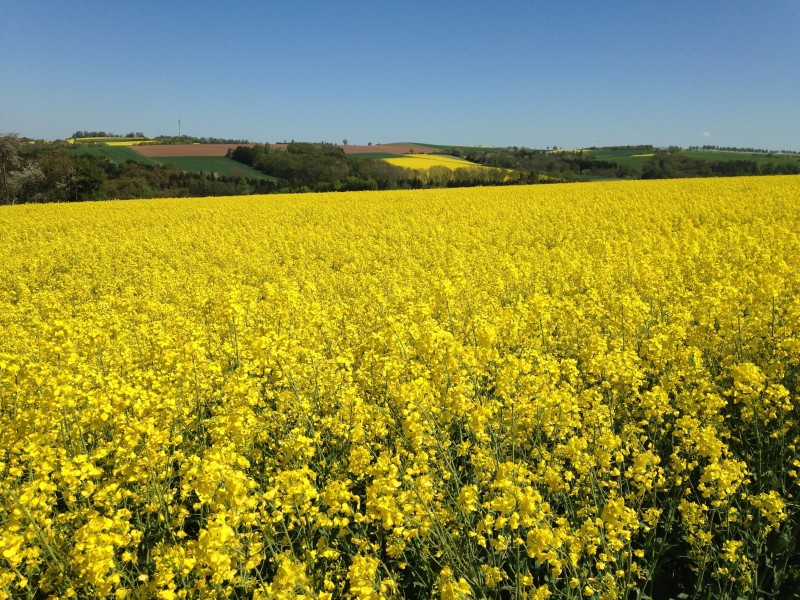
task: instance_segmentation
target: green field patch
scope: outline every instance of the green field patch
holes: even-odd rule
[[[499,152],[505,149],[501,147],[485,146],[474,146],[450,145],[415,143],[415,145],[427,147],[440,150],[449,150],[455,148],[459,149],[462,153],[483,152],[488,153]]]
[[[147,164],[160,164],[157,160],[140,154],[126,146],[115,146],[100,145],[82,148],[75,148],[70,151],[77,155],[92,156],[106,158],[117,164],[123,164],[128,161],[132,161]]]
[[[598,149],[591,149],[583,151],[586,155],[598,160],[602,160],[616,163],[620,165],[625,165],[633,168],[639,170],[651,160],[652,156],[647,156],[648,153],[640,149],[620,150],[605,149],[602,148]]]
[[[226,157],[213,156],[209,157],[147,157],[126,146],[115,146],[100,145],[88,147],[71,149],[71,152],[77,155],[88,155],[108,159],[120,165],[130,161],[153,165],[158,164],[166,166],[173,165],[181,171],[196,173],[215,173],[220,176],[239,177],[254,179],[277,180],[273,177],[265,174],[253,168]]]
[[[788,154],[772,153],[759,153],[728,151],[700,150],[678,150],[677,155],[712,162],[740,161],[745,160],[754,162],[760,167],[771,163],[775,165],[790,163],[797,164],[800,160],[800,156]],[[638,149],[623,150],[598,148],[584,150],[584,153],[596,159],[610,161],[640,169],[652,159],[652,154]]]
[[[382,152],[373,152],[369,153],[354,153],[346,155],[348,159],[381,159],[390,158],[398,156],[397,154],[386,153]]]
[[[791,154],[769,153],[756,153],[729,151],[701,150],[682,150],[679,154],[686,156],[711,162],[717,162],[738,161],[745,160],[754,162],[760,167],[771,163],[777,165],[790,163],[797,164],[800,160],[800,156]]]
[[[164,165],[174,165],[180,170],[195,173],[203,172],[210,173],[215,173],[220,176],[239,177],[254,179],[276,180],[276,178],[265,174],[253,168],[223,156],[199,157],[157,157],[152,160]]]

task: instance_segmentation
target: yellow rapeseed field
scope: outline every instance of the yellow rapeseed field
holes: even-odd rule
[[[89,137],[85,138],[71,138],[67,140],[68,143],[73,144],[77,142],[82,143],[97,143],[110,146],[131,146],[145,144],[152,144],[157,143],[157,140],[142,138],[101,137]]]
[[[157,140],[136,139],[128,140],[122,140],[108,141],[103,143],[109,146],[131,146],[147,144],[154,144],[158,142]]]
[[[513,171],[480,165],[460,158],[445,155],[423,154],[409,154],[396,157],[382,159],[388,163],[414,172],[413,176],[421,180],[425,185],[444,186],[458,179],[468,180],[473,182],[482,181],[492,184],[510,181],[514,176]],[[545,182],[549,179],[545,176],[540,176],[540,182]]]
[[[415,170],[427,170],[434,166],[445,167],[452,170],[462,168],[482,168],[481,166],[466,160],[451,156],[432,154],[407,154],[401,156],[382,159],[390,164],[397,166]]]
[[[735,598],[796,589],[798,561],[798,380],[800,369],[800,177],[770,177],[38,205],[0,208],[0,597],[233,598],[629,598],[657,592]]]

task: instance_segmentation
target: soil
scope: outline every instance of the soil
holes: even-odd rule
[[[131,146],[130,148],[142,155],[149,157],[189,157],[212,156],[225,156],[228,150],[245,144],[185,144],[165,145],[153,144],[151,145],[145,145]]]

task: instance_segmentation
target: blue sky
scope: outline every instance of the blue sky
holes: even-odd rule
[[[354,1],[234,2],[104,1],[56,2],[0,0],[0,133],[14,131],[33,138],[63,138],[78,130],[141,131],[150,136],[177,133],[180,118],[182,133],[266,142],[289,140],[365,143],[412,141],[428,143],[575,147],[645,143],[686,146],[707,144],[800,150],[800,4],[799,0],[727,1],[439,1]]]

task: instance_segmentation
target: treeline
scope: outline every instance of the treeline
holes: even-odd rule
[[[655,152],[653,157],[643,166],[640,178],[645,179],[729,176],[766,175],[787,174],[800,174],[800,161],[792,162],[769,162],[761,164],[754,160],[745,159],[725,160],[707,160],[684,155],[679,150],[668,149]]]
[[[505,149],[488,151],[476,149],[463,152],[456,148],[449,149],[447,152],[484,166],[535,174],[550,180],[569,181],[580,181],[592,178],[606,178],[610,179],[635,178],[639,175],[631,166],[607,160],[598,159],[583,151],[550,151],[520,147],[510,147]]]
[[[264,179],[253,179],[236,176],[223,176],[205,172],[200,173],[183,171],[174,165],[155,165],[129,161],[121,165],[99,159],[104,169],[104,178],[97,190],[95,199],[117,199],[179,197],[227,196],[274,193],[277,189],[275,183]]]
[[[540,180],[535,173],[511,172],[504,169],[484,169],[473,167],[452,169],[442,166],[434,166],[426,171],[413,170],[392,165],[383,160],[366,158],[348,158],[341,147],[330,145],[292,142],[284,149],[272,148],[266,145],[241,146],[229,151],[228,156],[232,159],[279,179],[281,192],[410,189],[428,187],[464,187],[482,185],[506,185],[520,183],[534,183]]]
[[[100,131],[82,131],[80,130],[75,132],[72,136],[73,139],[84,138],[145,138],[146,136],[141,132],[129,132],[123,136],[115,133]]]
[[[638,145],[630,145],[608,146],[601,147],[603,151],[622,151],[640,153],[653,153],[656,149],[652,144],[640,144]],[[599,150],[595,145],[591,147],[587,148],[587,150]]]
[[[161,135],[154,138],[149,138],[142,132],[133,132],[123,135],[119,135],[111,132],[97,131],[76,131],[71,137],[79,144],[84,143],[93,144],[92,138],[98,138],[141,139],[153,140],[161,144],[245,144],[249,143],[247,140],[227,138],[205,137],[197,137],[185,135],[175,136],[165,135]]]
[[[590,152],[581,150],[573,151],[550,151],[513,147],[497,151],[472,150],[463,152],[455,147],[447,152],[482,165],[533,173],[561,181],[582,181],[599,178],[608,179],[645,179],[789,174],[800,174],[800,161],[780,160],[767,162],[745,159],[710,160],[686,155],[681,148],[674,147],[658,150],[648,145],[607,147],[602,149],[633,152],[654,155],[641,165],[615,161],[610,158],[601,159],[593,157]]]
[[[727,152],[736,152],[758,154],[774,155],[778,154],[785,155],[798,155],[800,152],[793,150],[771,150],[754,148],[746,147],[748,148],[710,145],[705,145],[701,146],[690,146],[688,150],[722,151]]]
[[[154,138],[150,138],[161,144],[190,144],[194,143],[201,144],[245,144],[250,143],[246,140],[242,139],[206,137],[196,137],[184,135],[176,136],[161,135]]]
[[[0,135],[0,203],[49,202],[114,199],[209,196],[303,192],[406,189],[433,187],[460,187],[579,181],[595,179],[632,179],[787,174],[800,174],[800,161],[784,157],[773,161],[760,159],[709,160],[688,155],[679,148],[658,150],[646,145],[602,149],[653,155],[645,162],[618,162],[612,158],[595,158],[590,151],[541,150],[519,147],[501,149],[449,148],[444,153],[464,158],[478,165],[455,169],[436,165],[426,170],[415,170],[399,167],[379,159],[349,157],[336,145],[293,142],[281,149],[260,144],[239,146],[228,153],[228,157],[271,176],[274,180],[185,172],[174,166],[131,161],[120,165],[107,158],[71,153],[67,144],[27,142],[16,134]],[[244,143],[213,138],[162,137],[163,143]],[[78,131],[82,137],[110,137],[106,132]]]
[[[450,148],[447,152],[482,165],[531,172],[560,181],[583,181],[591,179],[639,179],[794,174],[800,174],[800,160],[780,160],[764,162],[763,157],[758,160],[742,159],[732,159],[712,160],[685,155],[680,147],[673,147],[659,150],[650,145],[603,147],[602,151],[621,151],[640,154],[653,154],[648,160],[640,164],[593,157],[590,152],[598,148],[572,151],[555,151],[513,147],[500,150],[485,151],[477,149],[462,152],[457,148]],[[767,153],[767,157],[775,155]]]
[[[130,160],[120,165],[106,158],[74,154],[62,146],[50,144],[24,144],[16,134],[0,135],[0,203],[6,204],[85,201],[89,200],[213,196],[274,193],[278,185],[268,180],[215,175],[211,173],[191,173],[182,171],[174,165],[147,164]]]

